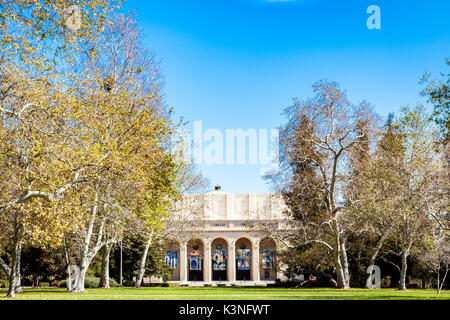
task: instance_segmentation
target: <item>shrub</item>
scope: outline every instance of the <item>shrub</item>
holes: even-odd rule
[[[9,281],[7,280],[0,280],[0,288],[8,288],[9,286]]]
[[[85,288],[98,288],[100,282],[100,278],[96,277],[86,277],[85,280]],[[118,287],[119,285],[115,279],[110,278],[109,283],[111,288],[112,287]],[[59,287],[62,288],[67,288],[67,280],[63,280],[59,283]]]
[[[168,287],[180,287],[178,283],[167,283]]]
[[[109,282],[110,287],[118,287],[120,286],[115,279],[111,278],[110,277]]]
[[[59,288],[67,288],[67,280],[63,280],[59,282],[58,285]]]
[[[52,280],[49,284],[49,286],[54,287],[59,287],[59,285],[60,281],[58,280]],[[62,280],[65,281],[67,280]]]
[[[123,286],[126,287],[132,287],[134,286],[134,282],[130,280],[123,280]]]
[[[85,288],[98,288],[100,282],[100,278],[94,277],[86,277],[85,280]]]

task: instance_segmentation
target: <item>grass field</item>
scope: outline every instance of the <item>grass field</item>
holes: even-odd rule
[[[17,294],[15,299],[20,300],[186,300],[305,300],[416,300],[443,299],[450,300],[450,291],[445,291],[439,295],[433,290],[418,290],[412,289],[405,292],[400,292],[394,289],[381,289],[377,290],[357,289],[344,290],[332,289],[297,289],[275,288],[213,287],[175,288],[169,288],[154,287],[137,289],[129,288],[97,289],[87,289],[88,292],[83,294],[76,294],[68,293],[63,289],[50,288],[36,289],[25,289],[23,293]],[[6,290],[0,288],[0,300],[5,300]]]

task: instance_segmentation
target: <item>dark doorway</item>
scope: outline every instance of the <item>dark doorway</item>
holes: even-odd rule
[[[236,270],[236,280],[243,281],[250,281],[251,279],[250,270]]]
[[[203,281],[203,260],[201,260],[201,270],[190,270],[189,268],[189,281]]]
[[[214,270],[213,273],[213,281],[227,281],[227,272],[226,270],[220,271]]]

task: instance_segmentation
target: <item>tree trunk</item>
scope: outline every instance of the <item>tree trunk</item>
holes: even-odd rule
[[[438,268],[437,273],[437,293],[440,294],[440,268]]]
[[[153,233],[150,233],[149,237],[145,246],[143,253],[141,257],[139,270],[138,275],[136,281],[134,285],[135,288],[140,288],[142,283],[143,278],[145,273],[146,266],[146,262],[149,249],[152,242],[153,237]]]
[[[406,291],[406,283],[407,263],[407,258],[409,254],[407,250],[403,250],[401,254],[401,264],[400,277],[398,286],[398,290],[405,291]]]
[[[334,265],[336,269],[337,279],[337,283],[339,288],[348,289],[348,284],[347,286],[345,278],[346,279],[343,268],[342,263],[341,240],[338,226],[336,221],[333,221],[332,225],[333,235],[333,257]]]
[[[110,288],[109,279],[110,279],[109,275],[109,271],[110,253],[112,248],[112,244],[106,243],[104,247],[103,248],[102,262],[101,269],[101,275],[100,279],[99,288]]]
[[[10,269],[6,262],[0,257],[0,267],[5,274],[8,279],[9,279],[10,275]]]
[[[15,275],[14,279],[15,291],[17,293],[22,293],[23,291],[21,279],[21,272],[20,274],[21,267],[20,269],[21,263],[21,253],[22,247],[21,245],[20,250],[18,256],[18,260],[17,262]]]
[[[446,268],[446,269],[442,280],[440,286],[439,285],[439,279],[438,282],[438,286],[437,290],[438,289],[437,293],[440,294],[445,283],[448,272],[449,270],[447,265]],[[438,271],[438,280],[439,278],[439,269]]]
[[[369,262],[369,266],[373,266],[375,264],[378,253],[381,248],[385,238],[386,238],[388,232],[383,233],[378,240],[370,258]],[[368,276],[366,282],[366,288],[370,289],[371,287],[372,289],[372,269]]]
[[[87,271],[91,262],[91,260],[90,259],[86,257],[82,257],[78,272],[76,284],[75,282],[72,292],[75,293],[84,293],[86,292],[85,287],[85,280]]]
[[[345,278],[341,262],[340,251],[340,246],[337,244],[339,240],[335,240],[334,250],[333,251],[334,263],[336,270],[338,287],[346,289],[345,284]]]
[[[14,282],[15,290],[16,293],[20,293],[23,292],[22,286],[21,284],[20,265],[20,256],[19,254],[19,259],[17,265]],[[5,274],[7,279],[10,279],[11,275],[11,270],[8,265],[4,262],[4,260],[0,258],[0,267]]]
[[[94,205],[92,209],[92,214],[87,227],[87,232],[84,241],[81,254],[77,281],[74,286],[73,293],[79,293],[86,292],[85,287],[85,279],[86,273],[92,260],[100,249],[102,247],[101,242],[103,235],[103,228],[104,220],[100,225],[95,246],[90,250],[90,244],[93,232],[98,210],[98,204],[99,200],[98,196],[98,192],[96,192]]]
[[[341,243],[341,251],[340,258],[342,266],[343,272],[343,276],[344,276],[343,280],[344,284],[344,289],[349,289],[350,287],[350,279],[349,266],[348,259],[346,251],[346,247],[345,244],[346,240],[343,240]]]
[[[21,240],[16,237],[13,245],[13,249],[11,257],[11,263],[9,279],[9,285],[8,292],[6,298],[14,298],[16,292],[21,292],[20,281],[20,261],[21,247],[22,245]]]

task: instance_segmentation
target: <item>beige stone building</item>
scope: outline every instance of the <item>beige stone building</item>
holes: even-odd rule
[[[284,277],[277,260],[277,253],[284,248],[273,238],[273,234],[286,228],[285,206],[280,195],[272,194],[234,194],[221,191],[220,187],[216,187],[215,191],[205,194],[185,196],[175,208],[177,219],[171,226],[170,232],[171,236],[167,246],[166,264],[172,266],[172,281],[185,285],[262,285],[274,282],[278,279],[283,281]]]

